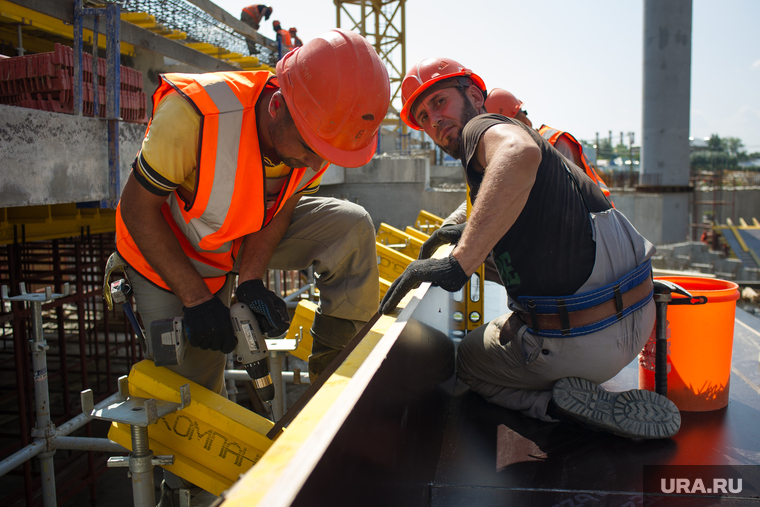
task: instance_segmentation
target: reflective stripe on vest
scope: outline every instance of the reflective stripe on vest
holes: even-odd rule
[[[605,183],[597,173],[584,153],[582,145],[569,133],[543,125],[538,131],[541,136],[554,146],[561,136],[565,136],[565,138],[578,148],[582,162],[583,168],[586,173],[602,191],[605,196],[609,199],[610,195],[610,191]],[[610,202],[614,208],[614,203]]]
[[[267,83],[275,77],[268,72],[256,71],[238,72],[195,74],[165,74],[154,96],[154,111],[161,98],[173,89],[190,102],[201,117],[198,165],[196,172],[196,187],[191,201],[185,204],[176,192],[171,195],[161,210],[178,239],[185,253],[214,293],[212,285],[220,288],[224,277],[232,268],[243,237],[260,230],[267,222],[265,175],[258,139],[255,106]],[[169,288],[143,258],[117,213],[117,248],[124,260],[145,277],[160,286]],[[326,170],[327,166],[317,173],[308,168],[292,169],[278,197],[277,213],[289,198],[310,184]]]

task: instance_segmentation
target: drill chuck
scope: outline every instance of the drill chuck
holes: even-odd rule
[[[275,395],[275,391],[270,374],[270,369],[268,364],[269,360],[268,357],[264,360],[258,361],[244,365],[247,372],[253,381],[254,387],[261,400],[265,402],[273,399]]]

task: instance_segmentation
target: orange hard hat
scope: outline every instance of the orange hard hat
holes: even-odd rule
[[[513,119],[521,109],[523,104],[523,102],[516,98],[513,94],[506,90],[498,88],[495,88],[489,91],[484,106],[487,112],[499,114]]]
[[[416,130],[423,130],[418,124],[411,113],[414,103],[421,95],[435,84],[444,80],[460,76],[467,77],[485,93],[486,87],[482,79],[461,64],[449,58],[428,58],[420,61],[408,71],[402,82],[401,91],[403,104],[400,116],[407,125]],[[461,86],[461,84],[452,83],[452,86]]]
[[[333,29],[286,54],[276,65],[276,71],[281,91],[298,130],[308,145],[324,159],[344,167],[359,167],[370,161],[376,150],[379,127],[388,110],[390,99],[390,82],[386,68],[373,48],[366,39],[357,33],[343,29]]]

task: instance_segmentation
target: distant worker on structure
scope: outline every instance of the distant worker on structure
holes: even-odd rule
[[[262,4],[255,4],[245,7],[241,12],[241,21],[252,27],[255,30],[259,30],[262,17],[267,21],[273,12],[273,8]],[[246,39],[250,55],[255,55],[259,53],[258,47],[256,45],[253,41]]]
[[[533,129],[510,117],[485,112],[486,87],[480,76],[449,58],[430,58],[413,66],[402,81],[402,120],[412,128],[425,131],[447,154],[462,160],[474,208],[460,236],[448,238],[456,245],[449,257],[414,260],[385,294],[380,306],[382,313],[392,312],[407,292],[426,281],[452,292],[461,289],[491,250],[508,295],[510,312],[467,334],[458,347],[457,368],[459,378],[490,402],[544,421],[573,420],[593,429],[633,438],[668,438],[680,429],[680,412],[670,400],[651,391],[635,390],[613,394],[597,386],[613,377],[635,358],[653,331],[655,316],[650,258],[656,250],[605,197],[600,188],[575,164],[569,161]]]
[[[281,46],[281,56],[284,56],[285,54],[293,49],[293,46],[290,34],[288,31],[282,28],[280,21],[274,19],[273,24],[273,29],[277,34],[276,38],[276,42]]]
[[[183,363],[168,368],[220,395],[227,396],[223,376],[227,356],[237,344],[228,308],[237,273],[236,300],[250,306],[265,334],[278,337],[290,327],[286,303],[263,283],[268,269],[299,270],[314,266],[321,301],[310,332],[314,339],[308,367],[312,376],[319,375],[376,312],[380,292],[374,226],[368,213],[359,205],[336,199],[306,196],[317,191],[321,177],[331,162],[348,168],[366,165],[375,152],[379,127],[389,105],[390,88],[387,70],[370,44],[357,33],[335,28],[292,52],[277,63],[276,76],[266,71],[221,72],[202,74],[164,74],[155,95],[152,119],[117,208],[116,229],[116,265],[126,265],[141,318],[150,336],[150,322],[183,316],[189,344]],[[191,487],[175,476],[165,473],[161,506],[178,505],[178,489]]]
[[[299,47],[303,46],[303,42],[301,40],[297,35],[297,29],[294,27],[292,27],[288,30],[290,34],[293,47]]]
[[[268,21],[273,11],[272,7],[261,4],[253,4],[242,9],[241,16],[241,21],[247,24],[256,30],[259,30],[262,17]]]

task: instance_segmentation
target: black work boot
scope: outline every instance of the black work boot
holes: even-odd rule
[[[309,357],[309,375],[312,382],[321,374],[340,353],[357,333],[357,328],[353,321],[316,313],[310,333],[313,338],[312,352]]]
[[[595,384],[585,379],[570,377],[558,380],[553,387],[552,400],[558,412],[589,429],[607,432],[629,438],[654,439],[673,437],[678,431],[681,423],[680,413],[674,403],[665,397],[651,391],[637,389],[618,393],[605,391]]]

